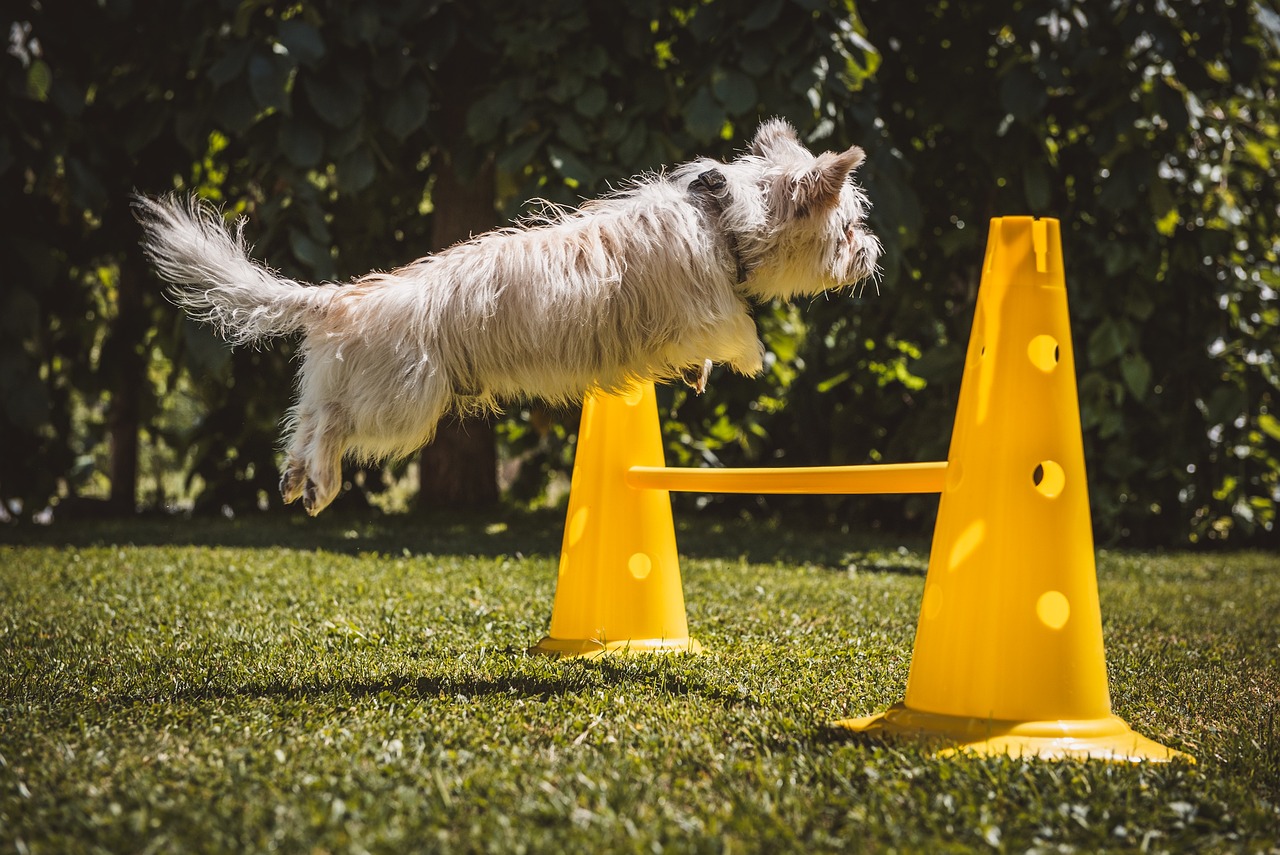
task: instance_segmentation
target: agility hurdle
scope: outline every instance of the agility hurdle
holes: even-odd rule
[[[841,727],[879,737],[917,739],[949,751],[1156,762],[1187,756],[1141,736],[1112,713],[1107,680],[1088,496],[1058,220],[1006,217],[992,219],[947,461],[840,467],[697,470],[665,467],[653,385],[642,385],[621,396],[591,395],[584,404],[549,635],[530,652],[558,656],[701,650],[688,632],[669,491],[773,493],[937,493],[941,495],[905,698],[881,714],[836,722]]]

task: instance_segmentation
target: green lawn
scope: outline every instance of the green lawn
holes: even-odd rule
[[[523,654],[548,629],[561,521],[552,515],[439,523],[314,521],[144,523],[0,532],[0,850],[24,852],[326,852],[985,851],[1280,851],[1280,560],[1264,554],[1099,555],[1099,577],[1113,704],[1137,731],[1197,756],[1197,766],[931,758],[913,747],[869,743],[830,726],[832,720],[879,711],[904,694],[928,545],[870,542],[855,533],[795,533],[764,526],[692,526],[680,533],[690,626],[706,654],[558,662]]]

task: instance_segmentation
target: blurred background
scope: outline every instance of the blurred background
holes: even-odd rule
[[[295,279],[332,281],[398,265],[521,215],[534,197],[573,205],[639,173],[700,155],[731,157],[767,116],[786,116],[815,150],[863,145],[869,158],[858,174],[873,202],[872,226],[885,245],[880,288],[792,305],[761,306],[758,325],[771,354],[765,375],[750,380],[716,370],[706,395],[659,389],[669,464],[698,466],[835,464],[945,459],[989,217],[1022,214],[1061,218],[1094,525],[1099,543],[1140,546],[1276,545],[1280,479],[1280,15],[1268,4],[1222,0],[678,0],[288,2],[250,0],[99,1],[6,3],[0,133],[0,519],[13,526],[107,514],[279,514],[277,433],[292,390],[292,346],[232,350],[174,309],[142,257],[130,193],[196,192],[244,218],[256,256]],[[451,423],[422,455],[375,470],[351,469],[335,512],[430,514],[449,508],[554,507],[565,499],[579,414],[522,400],[494,420]],[[684,513],[795,517],[854,528],[928,533],[936,497],[678,497]]]

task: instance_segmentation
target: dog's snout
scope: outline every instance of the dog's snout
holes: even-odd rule
[[[700,187],[713,192],[723,189],[726,185],[727,181],[723,173],[719,170],[713,168],[700,173],[690,186],[690,189],[696,189]]]

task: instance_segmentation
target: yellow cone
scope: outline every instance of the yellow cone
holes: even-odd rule
[[[698,652],[700,646],[689,637],[669,494],[666,490],[635,489],[625,484],[626,471],[635,465],[663,466],[664,458],[653,383],[645,383],[625,395],[591,394],[585,402],[579,432],[550,633],[529,651],[552,656],[573,656],[633,652]]]
[[[1088,496],[1058,220],[1007,217],[993,219],[967,356],[905,699],[881,715],[838,723],[855,731],[916,738],[980,753],[1162,761],[1187,756],[1138,735],[1112,713],[1107,682]]]

